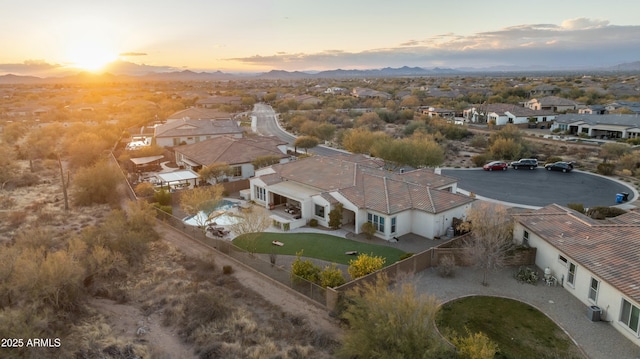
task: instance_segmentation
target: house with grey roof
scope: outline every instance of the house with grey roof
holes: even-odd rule
[[[556,112],[563,112],[576,110],[578,104],[574,101],[567,99],[555,96],[545,96],[547,97],[535,98],[530,100],[525,103],[525,107],[534,110],[546,110]]]
[[[534,211],[515,215],[514,239],[520,244],[524,244],[536,248],[536,265],[549,273],[548,284],[562,287],[584,304],[584,311],[591,320],[601,320],[612,326],[640,347],[640,269],[638,265],[640,257],[640,211],[631,211],[617,217],[604,220],[596,220],[567,208],[553,204]]]
[[[270,210],[273,221],[285,228],[291,229],[303,226],[313,219],[323,226],[329,226],[329,212],[342,204],[342,226],[355,233],[360,233],[362,224],[366,222],[372,223],[376,230],[375,236],[388,240],[405,234],[412,233],[428,238],[444,236],[451,225],[454,217],[463,218],[474,199],[457,193],[457,181],[453,178],[436,174],[431,169],[420,169],[403,173],[395,173],[383,169],[381,163],[361,155],[342,155],[330,157],[316,156],[287,163],[278,164],[256,171],[256,176],[250,179],[250,198]]]
[[[557,115],[552,111],[546,110],[533,110],[519,105],[513,104],[496,103],[492,104],[477,105],[463,111],[463,117],[472,122],[481,122],[483,118],[488,122],[492,122],[496,125],[517,124],[525,124],[530,123],[543,124],[552,122]]]
[[[232,114],[226,112],[222,112],[214,109],[202,108],[191,107],[174,113],[167,117],[167,122],[174,120],[211,120],[228,119],[232,118]]]
[[[236,180],[249,178],[255,176],[255,167],[252,163],[260,157],[271,156],[278,158],[280,163],[288,162],[290,156],[286,152],[287,142],[271,136],[258,136],[243,138],[238,138],[231,136],[222,136],[195,143],[176,147],[174,151],[177,165],[197,172],[203,167],[218,163],[224,163],[230,166],[233,171],[232,175],[226,176],[226,180]]]
[[[629,113],[640,114],[640,102],[626,101],[616,101],[605,105],[605,110],[609,113],[617,111],[626,111]]]
[[[566,114],[557,116],[555,123],[551,126],[551,130],[557,129],[573,135],[585,135],[591,138],[606,139],[621,139],[636,138],[640,137],[640,115],[608,114],[603,115],[589,114]]]
[[[236,121],[229,119],[211,120],[189,119],[168,121],[164,124],[156,126],[154,132],[154,137],[157,145],[164,147],[179,146],[179,145],[190,144],[225,135],[229,135],[239,138],[243,137],[243,131]]]

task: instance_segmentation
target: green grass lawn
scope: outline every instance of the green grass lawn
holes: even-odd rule
[[[460,336],[466,336],[465,326],[473,333],[482,332],[498,345],[499,351],[495,358],[533,359],[548,358],[584,358],[579,349],[560,327],[537,309],[519,301],[504,298],[481,296],[467,297],[444,304],[436,317],[436,323],[441,333],[448,337],[453,329]]]
[[[303,250],[303,256],[327,261],[340,264],[349,264],[349,260],[355,259],[357,256],[344,254],[350,250],[360,253],[370,254],[386,258],[385,265],[389,265],[398,261],[405,252],[389,246],[369,244],[330,235],[319,233],[261,233],[256,235],[244,235],[236,238],[232,241],[236,246],[255,253],[290,255],[296,255],[299,251]],[[285,244],[282,246],[276,246],[271,243],[276,240]]]

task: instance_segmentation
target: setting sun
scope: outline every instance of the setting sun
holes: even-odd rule
[[[101,47],[96,44],[84,44],[86,45],[81,45],[69,50],[68,56],[72,67],[75,67],[89,71],[98,71],[104,68],[109,63],[117,59],[117,54],[113,52]]]

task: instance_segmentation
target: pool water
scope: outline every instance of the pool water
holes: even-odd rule
[[[225,213],[237,205],[236,203],[228,200],[223,200],[218,202],[214,208],[209,212],[201,211],[196,215],[187,217],[182,221],[186,224],[194,226],[199,226],[202,224],[209,224],[215,222],[216,225],[221,225],[221,226],[234,224],[238,223],[239,219],[238,217]],[[217,211],[221,213],[219,215],[207,222],[207,217],[212,213]]]

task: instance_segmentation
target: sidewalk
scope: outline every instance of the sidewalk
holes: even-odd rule
[[[627,358],[631,359],[640,358],[640,348],[617,331],[613,326],[618,324],[614,322],[591,322],[587,316],[587,306],[581,302],[561,287],[551,287],[540,284],[536,285],[522,284],[513,278],[514,268],[504,268],[497,272],[491,272],[488,277],[489,285],[484,287],[481,283],[482,279],[482,273],[472,268],[466,268],[457,267],[453,278],[443,278],[438,275],[436,268],[432,268],[416,274],[414,279],[419,293],[423,293],[434,296],[443,302],[470,295],[488,295],[512,298],[525,302],[539,309],[564,329],[589,358],[594,359]],[[604,313],[606,320],[610,320],[616,315]]]

